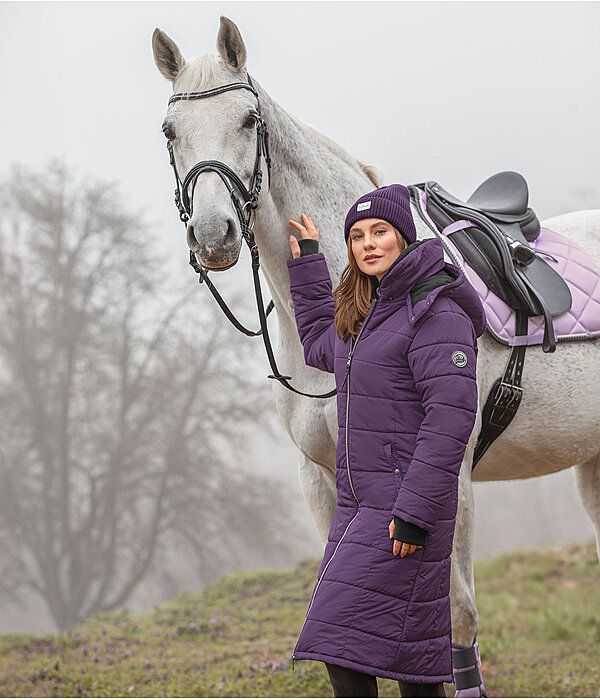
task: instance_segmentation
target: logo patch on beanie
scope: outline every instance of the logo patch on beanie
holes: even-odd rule
[[[367,202],[362,202],[357,205],[357,211],[360,211],[368,209],[371,207],[371,201],[365,201]]]
[[[467,363],[467,356],[463,351],[457,350],[452,353],[452,360],[455,365],[459,367],[464,367]]]

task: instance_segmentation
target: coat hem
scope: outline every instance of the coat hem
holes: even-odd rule
[[[452,674],[438,675],[411,674],[391,671],[363,664],[339,657],[336,657],[325,654],[309,652],[295,652],[294,656],[295,660],[314,660],[323,662],[327,662],[379,677],[414,683],[431,683],[442,682],[452,684],[455,682]]]

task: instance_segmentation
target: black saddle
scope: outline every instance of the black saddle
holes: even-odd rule
[[[564,279],[539,256],[545,255],[555,259],[550,253],[529,246],[540,234],[540,223],[532,209],[528,207],[528,185],[519,173],[507,171],[495,174],[480,185],[465,203],[451,194],[434,181],[408,186],[422,220],[437,234],[450,237],[466,261],[493,293],[503,300],[514,312],[514,336],[526,336],[528,332],[528,317],[544,314],[545,326],[542,348],[544,352],[554,352],[556,345],[552,316],[563,313],[572,307],[571,293]],[[527,344],[515,342],[503,373],[492,385],[482,411],[482,426],[474,449],[472,470],[489,447],[514,418],[523,397],[521,378]],[[426,213],[423,208],[421,190],[427,194]]]
[[[454,223],[463,221],[451,232],[446,232],[466,260],[493,293],[500,298],[513,310],[522,312],[526,317],[544,315],[545,328],[542,346],[544,352],[553,352],[556,347],[552,316],[564,313],[571,308],[572,300],[570,291],[564,279],[539,256],[547,255],[555,259],[550,253],[529,246],[540,234],[540,223],[535,213],[528,205],[528,185],[518,172],[506,171],[495,174],[482,183],[465,202],[448,192],[434,180],[411,186],[425,191],[427,198],[427,213],[441,231]],[[418,193],[412,188],[411,193],[419,205]],[[528,333],[526,329],[515,330],[515,335]]]

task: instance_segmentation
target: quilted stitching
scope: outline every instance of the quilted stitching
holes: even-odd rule
[[[573,301],[571,309],[564,313],[553,317],[554,329],[557,341],[573,341],[600,337],[600,275],[589,255],[574,242],[549,229],[542,227],[538,238],[530,244],[532,248],[539,248],[557,257],[558,263],[543,254],[542,258],[564,278],[570,290]],[[465,269],[469,280],[481,298],[484,306],[489,328],[509,345],[513,344],[515,322],[515,314],[505,302],[495,295],[468,264],[452,241],[450,237],[444,237],[444,241],[449,245]],[[535,345],[543,343],[544,327],[544,316],[531,316],[528,321],[528,334],[527,345]]]

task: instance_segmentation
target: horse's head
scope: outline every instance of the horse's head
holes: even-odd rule
[[[251,89],[235,88],[203,96],[190,95],[233,83],[248,83],[245,46],[237,26],[227,18],[221,15],[217,42],[218,56],[207,54],[186,62],[175,43],[158,28],[153,31],[152,43],[155,62],[162,75],[172,82],[174,94],[161,128],[172,148],[172,157],[182,185],[182,205],[180,209],[183,220],[187,219],[187,243],[204,267],[211,270],[224,270],[237,263],[242,243],[242,226],[240,218],[248,219],[257,202],[244,206],[246,198],[235,177],[256,197],[255,172],[265,164],[263,159],[257,157],[257,143],[263,136],[264,123],[260,115],[257,97]],[[229,191],[234,189],[238,206],[232,199]],[[214,161],[207,169],[206,161]]]

